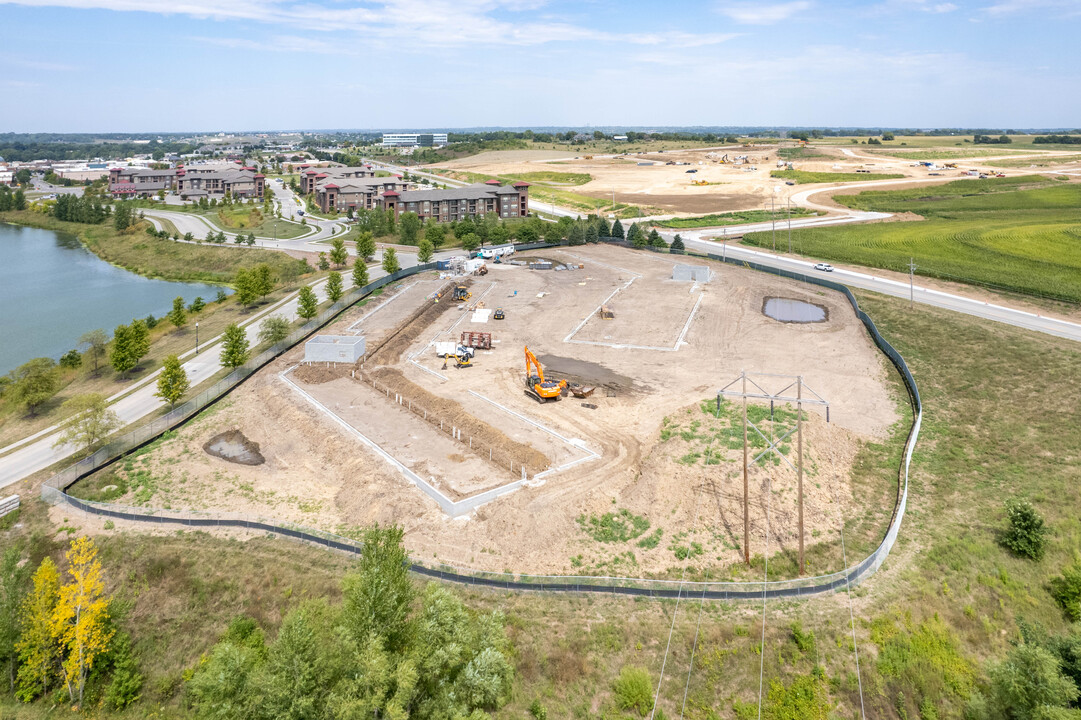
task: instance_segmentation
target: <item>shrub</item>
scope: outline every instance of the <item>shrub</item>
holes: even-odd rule
[[[59,365],[64,368],[74,369],[79,367],[82,362],[82,356],[77,350],[73,349],[64,354],[59,361]]]
[[[652,682],[648,670],[642,667],[634,666],[625,666],[621,670],[613,688],[617,701],[622,709],[635,709],[640,715],[645,715],[653,705]]]
[[[547,720],[548,715],[546,707],[541,703],[539,699],[534,699],[529,708],[530,715],[536,720]]]
[[[1063,609],[1067,617],[1074,622],[1081,621],[1081,561],[1075,560],[1072,565],[1064,569],[1062,576],[1050,580],[1050,591],[1055,600]]]
[[[1006,501],[1005,508],[1010,527],[1003,535],[1001,541],[1002,545],[1018,555],[1034,560],[1040,560],[1044,554],[1046,529],[1044,525],[1044,520],[1028,501],[1012,499]]]

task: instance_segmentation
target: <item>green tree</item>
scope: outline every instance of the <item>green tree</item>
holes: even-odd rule
[[[480,244],[480,238],[476,234],[471,232],[465,235],[461,240],[463,249],[470,253],[476,250]]]
[[[27,565],[22,565],[19,550],[13,545],[9,545],[0,556],[0,670],[6,677],[10,692],[14,692],[16,672],[18,665],[18,653],[15,647],[21,632],[20,610],[26,594]]]
[[[265,648],[257,648],[231,642],[223,641],[214,646],[206,660],[200,663],[188,684],[188,693],[196,717],[212,720],[254,720],[262,715],[256,715],[260,699],[257,684],[257,674],[265,655]]]
[[[670,246],[670,253],[675,254],[683,254],[685,250],[684,242],[678,233],[674,238],[672,243]]]
[[[623,239],[625,236],[623,227],[619,219],[616,219],[613,223],[611,229],[611,236],[615,238]]]
[[[139,699],[144,680],[143,676],[139,672],[132,652],[130,636],[124,632],[117,632],[110,646],[109,657],[112,667],[112,678],[105,691],[103,702],[107,707],[117,710],[123,710]]]
[[[382,261],[382,268],[388,275],[398,272],[401,268],[400,264],[397,258],[395,250],[391,246],[384,249]]]
[[[668,246],[656,229],[652,229],[648,237],[650,246],[657,248],[666,249]]]
[[[12,381],[11,397],[16,405],[23,407],[31,414],[35,414],[41,406],[55,395],[59,386],[59,374],[56,363],[50,358],[36,358],[24,363],[11,373]]]
[[[591,223],[588,226],[586,230],[585,239],[586,243],[591,244],[597,244],[599,241],[599,236],[597,226]]]
[[[1061,576],[1051,579],[1049,584],[1052,596],[1063,609],[1068,619],[1073,622],[1081,621],[1081,560],[1075,559],[1073,563],[1065,568]]]
[[[28,204],[23,189],[19,189],[15,191],[13,198],[13,209],[17,211],[23,211],[27,209]]]
[[[367,266],[363,258],[358,256],[353,265],[352,280],[354,288],[359,288],[363,287],[369,283],[369,275]]]
[[[1024,718],[1055,717],[1043,713],[1052,708],[1066,708],[1078,699],[1078,688],[1071,679],[1062,674],[1059,659],[1046,649],[1037,645],[1025,643],[1014,647],[1002,662],[992,666],[988,673],[990,680],[990,692],[986,704],[985,717],[1004,720],[1020,720]]]
[[[399,236],[402,244],[411,245],[416,245],[421,223],[416,213],[410,212],[406,212],[401,215],[399,219]]]
[[[534,243],[539,239],[540,235],[536,228],[530,224],[523,224],[517,230],[517,239],[523,243]]]
[[[261,710],[268,718],[317,718],[326,717],[327,698],[338,677],[339,660],[327,648],[336,645],[335,630],[338,614],[323,600],[308,600],[288,613],[283,621],[274,644],[269,649],[265,666],[259,676]]]
[[[445,226],[435,221],[429,221],[425,227],[424,238],[431,244],[433,248],[437,249],[445,242]]]
[[[274,272],[270,265],[266,263],[260,263],[254,267],[253,272],[254,284],[254,288],[258,295],[264,299],[274,290],[276,283]]]
[[[324,271],[329,270],[330,266],[329,260],[325,252],[318,252],[318,269]]]
[[[376,254],[377,248],[373,235],[371,231],[361,231],[358,235],[355,244],[358,257],[368,262]]]
[[[123,232],[133,225],[134,222],[132,210],[125,203],[118,203],[113,215],[114,223],[114,227],[118,232]]]
[[[258,287],[257,288],[258,281],[253,270],[245,268],[239,268],[236,273],[233,285],[236,292],[235,296],[239,304],[246,306],[253,305],[259,296]]]
[[[178,296],[174,299],[171,310],[167,315],[167,319],[178,329],[185,325],[187,321],[183,297]]]
[[[20,613],[21,633],[16,645],[19,661],[17,677],[17,696],[26,703],[39,696],[47,694],[57,675],[61,660],[60,649],[53,631],[53,618],[59,598],[60,586],[59,572],[50,557],[45,556],[32,578],[32,589],[23,601]]]
[[[91,448],[110,434],[121,427],[122,423],[117,414],[109,408],[105,397],[98,393],[87,393],[77,395],[64,402],[61,409],[70,419],[65,426],[64,431],[53,446],[58,447],[68,444],[72,444],[80,448]]]
[[[423,264],[431,262],[434,252],[434,248],[431,242],[425,237],[419,242],[417,258],[419,262]]]
[[[76,369],[82,365],[82,357],[77,349],[72,349],[63,355],[59,361],[59,365],[61,368],[72,369]]]
[[[341,274],[336,271],[331,271],[328,276],[326,284],[326,292],[328,300],[333,303],[341,299],[343,295],[343,283]]]
[[[109,339],[107,333],[102,329],[96,329],[87,332],[80,336],[79,343],[87,347],[86,351],[93,360],[94,364],[93,372],[96,376],[99,372],[99,363],[105,356]]]
[[[599,237],[611,237],[612,229],[607,220],[603,217],[599,217],[597,223],[597,230]]]
[[[188,306],[188,311],[192,313],[198,313],[206,307],[206,303],[201,296],[197,296]]]
[[[336,237],[331,240],[332,249],[329,254],[330,262],[337,267],[343,267],[348,261],[348,252],[345,245],[345,239],[341,237]]]
[[[1001,541],[1003,545],[1019,556],[1038,561],[1043,557],[1047,530],[1044,525],[1044,520],[1030,503],[1023,500],[1011,499],[1006,501],[1005,506],[1009,527],[1002,536]]]
[[[373,635],[378,635],[384,639],[386,649],[392,653],[402,652],[411,642],[413,630],[408,618],[415,598],[414,586],[409,576],[409,558],[402,541],[404,532],[400,526],[376,526],[366,529],[363,538],[364,549],[357,569],[343,578],[343,619],[348,630],[359,643]]]
[[[309,320],[315,317],[318,312],[318,301],[314,292],[310,286],[305,285],[299,290],[297,312],[298,316],[305,320]]]
[[[234,369],[244,364],[249,358],[249,342],[245,331],[237,323],[232,323],[224,330],[222,348],[220,359],[223,366]]]
[[[642,248],[646,247],[648,243],[648,239],[637,223],[632,223],[627,233],[627,240],[631,242],[632,246],[636,248]]]
[[[288,337],[291,332],[291,323],[287,318],[281,315],[274,315],[263,319],[258,335],[260,342],[268,344],[275,344],[283,341]]]
[[[567,235],[568,244],[574,246],[584,245],[586,241],[586,236],[584,228],[580,222],[575,222],[570,228]]]
[[[171,409],[186,394],[190,387],[190,383],[186,373],[177,355],[173,354],[164,357],[163,366],[157,381],[157,391],[154,395],[169,403]]]

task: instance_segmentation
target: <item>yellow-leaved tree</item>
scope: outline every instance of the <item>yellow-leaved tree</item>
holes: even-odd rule
[[[58,602],[53,617],[53,634],[65,652],[63,670],[71,702],[81,705],[87,676],[95,660],[108,649],[113,632],[108,623],[108,599],[105,595],[100,562],[97,557],[97,549],[91,540],[85,536],[74,540],[66,556],[69,562],[69,581],[61,587]]]
[[[58,601],[60,582],[56,566],[50,558],[46,557],[32,577],[32,590],[24,600],[21,609],[22,630],[15,647],[19,657],[17,696],[26,703],[49,692],[50,679],[55,676],[59,667],[60,654],[58,645],[53,634],[53,618]]]

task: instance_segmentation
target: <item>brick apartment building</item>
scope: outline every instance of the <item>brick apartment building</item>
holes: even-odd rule
[[[204,197],[223,197],[227,193],[236,198],[262,197],[265,186],[265,176],[254,168],[231,165],[179,166],[173,169],[155,170],[140,168],[110,168],[109,173],[109,191],[115,197],[152,197],[162,190],[175,192],[188,200]]]
[[[402,181],[399,176],[375,177],[375,173],[370,166],[358,167],[314,167],[307,165],[300,165],[300,186],[301,194],[306,196],[311,195],[316,205],[324,212],[346,212],[350,209],[371,209],[381,207],[381,192],[407,190],[412,186]]]
[[[459,188],[423,190],[389,191],[382,193],[382,207],[394,211],[396,216],[406,212],[413,212],[422,218],[429,218],[438,222],[448,222],[490,214],[494,214],[503,219],[527,217],[529,213],[528,200],[528,183],[518,182],[506,187],[494,179],[486,182],[474,184]]]

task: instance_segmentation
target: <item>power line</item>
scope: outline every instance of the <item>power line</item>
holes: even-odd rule
[[[765,511],[764,554],[763,552],[764,570],[762,594],[762,628],[760,644],[760,680],[758,710],[758,720],[761,720],[762,712],[762,702],[764,682],[764,673],[766,614],[768,570],[768,555],[770,511],[772,496],[772,468],[767,476],[767,499]],[[774,429],[772,420],[770,426],[770,443],[773,444]]]
[[[850,623],[857,673],[858,684],[861,703],[861,718],[866,718],[859,662],[854,623],[849,575],[847,571],[847,556],[845,548],[843,528],[842,522],[840,531],[846,578],[846,590],[848,597],[848,602],[850,613]]]

